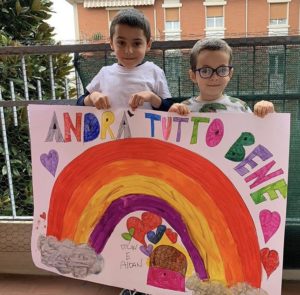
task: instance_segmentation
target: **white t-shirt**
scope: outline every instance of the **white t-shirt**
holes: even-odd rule
[[[183,104],[187,105],[190,111],[193,112],[225,112],[248,113],[253,113],[247,104],[247,103],[237,98],[232,97],[225,95],[224,95],[218,99],[211,101],[207,101],[199,100],[199,98],[195,97],[193,97],[182,102]]]
[[[170,91],[169,91],[165,75],[162,69],[160,68],[152,62],[148,62],[148,61],[132,69],[128,69],[116,63],[110,66],[104,66],[87,86],[86,89],[91,93],[95,91],[101,92],[107,96],[112,107],[128,107],[128,103],[132,95],[141,91],[151,91],[163,99],[171,97]],[[152,109],[151,103],[144,103],[143,108],[146,109]]]

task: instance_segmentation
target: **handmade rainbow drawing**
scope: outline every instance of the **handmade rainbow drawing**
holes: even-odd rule
[[[40,196],[35,197],[35,217],[46,219],[46,228],[34,228],[32,244],[34,261],[40,267],[73,277],[158,294],[191,294],[201,286],[213,294],[224,287],[230,295],[240,288],[275,295],[280,293],[284,226],[287,183],[287,165],[282,170],[274,159],[275,155],[258,142],[250,154],[245,147],[245,155],[234,163],[233,157],[240,148],[244,133],[237,127],[238,140],[227,145],[226,156],[222,154],[222,162],[230,164],[228,171],[223,171],[209,159],[185,146],[178,145],[178,133],[174,140],[167,141],[148,135],[135,137],[135,127],[130,128],[130,137],[106,140],[92,144],[87,141],[88,146],[74,152],[72,157],[62,164],[61,159],[68,157],[69,149],[80,142],[78,121],[72,125],[66,118],[74,118],[78,112],[87,113],[86,108],[54,107],[53,114],[44,125],[44,135],[34,133],[34,126],[39,124],[45,110],[40,106],[32,106],[30,110],[33,166],[42,171],[34,180],[34,187],[40,192],[39,179],[48,174],[50,181],[47,202],[42,201]],[[228,117],[219,116],[209,129],[217,136],[206,135],[207,149],[216,147],[222,140]],[[145,123],[148,113],[141,111],[125,119],[128,125],[136,119],[134,126]],[[246,200],[229,177],[233,173],[251,193]],[[57,128],[50,139],[51,121],[55,117],[56,128],[64,124],[57,118],[66,113],[64,127]],[[274,121],[279,126],[288,121],[282,116],[265,124],[273,127]],[[115,111],[114,122],[119,118],[123,124],[126,111]],[[67,143],[66,137],[70,130],[77,134],[76,141]],[[254,165],[254,155],[258,155],[267,162],[260,166]],[[282,135],[284,149],[288,149],[288,131]],[[119,133],[121,124],[116,124],[110,135]],[[172,131],[163,129],[160,136],[169,137]],[[264,201],[266,193],[270,193],[272,201]],[[60,132],[65,141],[53,140],[60,138],[56,132]],[[273,277],[277,280],[275,285],[269,285]],[[252,164],[252,173],[246,163]],[[168,123],[164,119],[165,127],[172,126]],[[93,112],[88,108],[89,116]],[[278,238],[281,243],[278,248]]]

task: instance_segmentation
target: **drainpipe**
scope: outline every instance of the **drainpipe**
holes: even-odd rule
[[[154,37],[156,41],[157,39],[157,25],[156,21],[157,23],[156,9],[155,7],[153,11],[154,19]]]
[[[249,36],[248,35],[248,0],[245,0],[245,37]]]
[[[75,2],[73,5],[73,15],[74,19],[75,35],[75,40],[80,40],[79,23],[78,14],[78,10],[77,5]]]
[[[299,26],[299,30],[298,34],[300,34],[300,3],[299,5],[299,16],[298,20]]]

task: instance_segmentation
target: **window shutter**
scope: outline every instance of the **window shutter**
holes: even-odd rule
[[[165,11],[165,15],[166,19],[164,20],[169,21],[179,21],[179,9],[177,8],[166,8]]]
[[[208,6],[207,9],[207,17],[222,17],[223,15],[223,6]]]
[[[270,6],[270,18],[271,20],[276,19],[286,19],[287,17],[287,3],[271,3]]]
[[[112,22],[112,21],[115,16],[119,11],[120,10],[109,10],[109,21]]]

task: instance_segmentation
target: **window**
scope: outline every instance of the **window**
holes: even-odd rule
[[[224,26],[223,7],[224,6],[209,6],[207,7],[206,22],[206,28],[223,28]]]
[[[120,10],[108,10],[108,14],[109,24],[109,29],[111,24],[111,23],[113,19]]]
[[[270,3],[270,10],[269,27],[268,25],[269,31],[269,36],[274,36],[279,35],[284,36],[288,35],[288,27],[289,29],[288,22],[288,2],[283,2],[277,3],[279,2]]]
[[[204,3],[204,5],[225,5],[227,2],[224,0],[205,0]]]
[[[177,8],[166,8],[165,11],[165,30],[180,30],[179,13],[179,9]]]
[[[180,4],[180,0],[164,0],[163,7],[168,7],[166,6],[172,7],[176,7],[174,6]]]
[[[270,19],[270,25],[286,25],[287,23],[287,19]]]
[[[167,31],[171,31],[171,30],[175,31],[179,31],[180,29],[180,25],[179,21],[166,21],[165,26],[165,30]]]
[[[212,5],[206,6],[206,27],[205,29],[207,38],[208,37],[216,37],[223,38],[225,30],[224,25],[224,5]]]
[[[165,8],[165,31],[166,39],[169,40],[176,40],[180,39],[180,21],[179,8],[175,7],[177,8]]]
[[[207,17],[206,22],[206,27],[209,28],[213,28],[224,27],[224,21],[223,17]]]
[[[270,25],[287,25],[288,23],[287,19],[288,3],[270,3]]]

